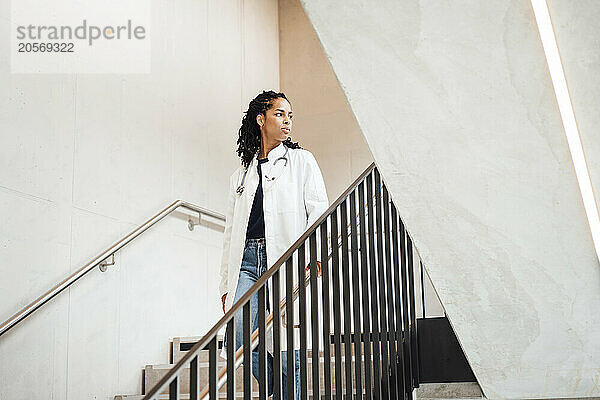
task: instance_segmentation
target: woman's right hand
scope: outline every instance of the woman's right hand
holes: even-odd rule
[[[225,312],[225,303],[227,295],[227,293],[223,295],[222,298],[222,307],[224,314]]]

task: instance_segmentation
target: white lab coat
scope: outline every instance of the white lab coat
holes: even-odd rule
[[[312,153],[304,149],[288,149],[286,166],[282,158],[274,165],[277,159],[285,155],[286,146],[282,143],[269,152],[267,162],[261,165],[262,175],[263,203],[267,260],[269,270],[283,254],[323,213],[329,207],[329,203],[322,174]],[[227,311],[231,308],[237,286],[245,242],[247,226],[255,194],[259,180],[257,168],[257,156],[255,156],[248,170],[245,180],[245,189],[240,196],[235,192],[241,182],[244,170],[242,165],[230,176],[228,201],[223,246],[221,269],[220,295],[228,294],[225,306]],[[285,295],[285,263],[280,270],[280,295],[282,299]],[[297,264],[297,252],[294,254],[294,285],[298,285]],[[281,349],[286,350],[286,343],[283,325],[280,325],[282,334]],[[294,348],[299,348],[299,331],[295,329]],[[306,240],[306,266],[310,262],[308,240]],[[293,323],[298,324],[298,299],[294,305],[296,317]],[[317,239],[318,250],[316,259],[320,260],[320,235]],[[272,336],[268,335],[268,349],[272,353]],[[268,181],[264,176],[275,176],[276,180]],[[309,311],[306,319],[310,318]]]

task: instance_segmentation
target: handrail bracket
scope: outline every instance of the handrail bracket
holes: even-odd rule
[[[115,265],[115,253],[113,253],[111,254],[101,262],[98,265],[100,271],[102,272],[106,272],[109,265],[110,266]],[[110,258],[110,262],[109,260]]]

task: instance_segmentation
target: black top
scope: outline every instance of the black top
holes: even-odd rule
[[[257,169],[258,170],[259,182],[255,195],[248,223],[246,237],[247,239],[264,238],[265,234],[264,220],[263,203],[262,178],[261,164],[268,162],[268,157],[263,159],[259,159]]]

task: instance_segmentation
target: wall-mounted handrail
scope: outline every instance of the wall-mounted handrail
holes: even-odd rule
[[[209,216],[225,222],[225,216],[221,214],[182,200],[176,200],[168,206],[102,252],[69,276],[32,302],[23,308],[0,325],[0,337],[4,334],[53,298],[62,292],[105,260],[128,244],[148,229],[163,219],[172,212],[181,207],[200,214]]]

